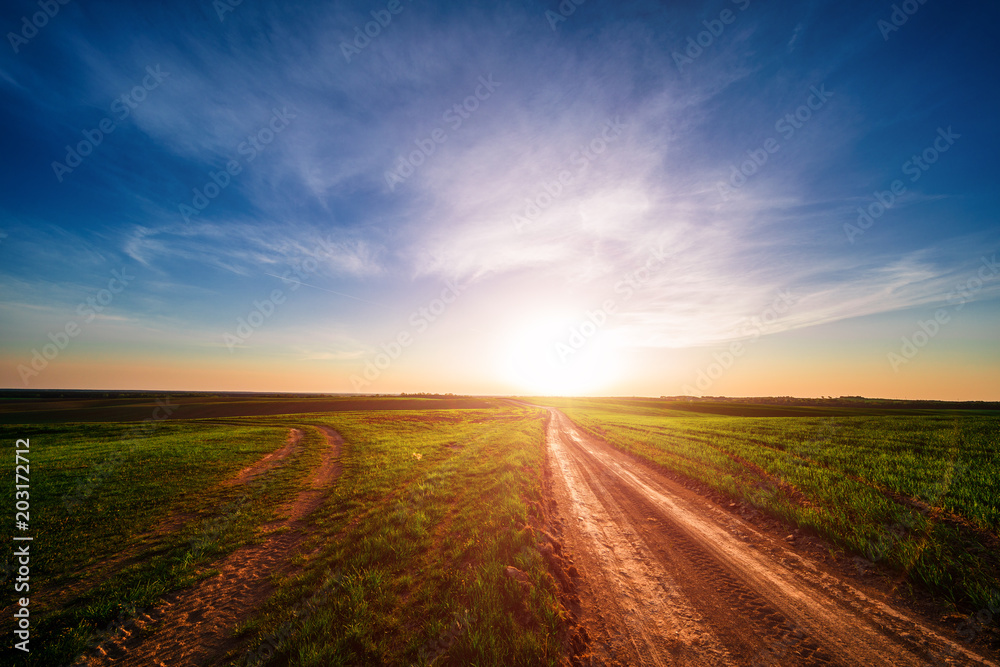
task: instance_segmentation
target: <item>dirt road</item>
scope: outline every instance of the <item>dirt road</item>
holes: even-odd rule
[[[207,665],[241,643],[231,637],[233,628],[247,617],[273,590],[271,576],[288,570],[288,559],[297,552],[304,539],[304,519],[319,506],[325,494],[341,472],[339,458],[344,444],[340,435],[330,427],[320,426],[327,443],[318,466],[312,471],[296,497],[278,509],[279,519],[262,527],[267,538],[261,543],[246,545],[231,553],[215,565],[219,574],[201,581],[190,588],[164,596],[158,607],[117,631],[94,652],[80,657],[74,666],[120,665],[124,667],[175,666]],[[284,447],[267,455],[225,484],[242,484],[282,464],[301,442],[302,430],[292,429]]]
[[[549,477],[564,549],[577,567],[578,619],[591,641],[586,663],[597,665],[877,665],[905,666],[957,664],[995,665],[905,613],[865,593],[697,494],[577,428],[562,412],[551,408],[547,434]]]

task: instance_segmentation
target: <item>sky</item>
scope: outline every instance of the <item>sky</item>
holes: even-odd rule
[[[0,387],[394,393],[819,396],[1000,400],[999,127],[997,4],[971,1],[837,2],[438,2],[401,0],[333,3],[244,0],[156,3],[39,0],[6,2],[0,12],[0,121]]]

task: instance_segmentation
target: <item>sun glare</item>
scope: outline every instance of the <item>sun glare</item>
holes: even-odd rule
[[[511,332],[506,341],[507,353],[503,355],[501,371],[507,381],[519,390],[530,394],[549,395],[575,395],[600,393],[612,383],[620,372],[616,349],[612,344],[610,336],[589,320],[573,320],[568,318],[552,317],[532,321]]]

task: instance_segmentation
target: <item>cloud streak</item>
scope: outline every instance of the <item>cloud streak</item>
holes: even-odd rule
[[[548,3],[488,7],[409,2],[364,49],[345,60],[342,46],[369,17],[370,7],[356,3],[240,4],[221,21],[208,4],[162,9],[73,3],[25,53],[0,58],[0,85],[11,98],[3,118],[22,131],[8,139],[1,255],[11,253],[0,273],[11,303],[62,307],[108,266],[129,261],[144,272],[120,315],[154,326],[209,332],[293,270],[295,282],[384,310],[379,316],[339,300],[323,302],[351,345],[372,347],[396,311],[403,317],[438,283],[452,279],[501,299],[512,313],[518,303],[543,301],[584,310],[623,293],[619,286],[657,249],[667,257],[608,326],[618,346],[674,348],[709,346],[739,338],[745,319],[757,316],[784,290],[796,300],[768,334],[939,303],[983,252],[995,250],[997,196],[989,175],[1000,132],[981,110],[995,107],[997,92],[978,91],[950,74],[991,75],[977,41],[955,36],[987,24],[959,8],[926,8],[888,45],[873,27],[875,13],[861,1],[780,9],[752,2],[683,69],[673,55],[724,7],[667,9],[648,1],[619,6],[583,5],[554,30],[544,18]],[[883,191],[937,127],[952,125],[966,136],[852,246],[842,230],[877,189]],[[51,163],[141,81],[148,66],[170,73],[61,184],[52,177]],[[235,160],[240,168],[198,214],[185,217],[179,211]],[[267,129],[275,110],[293,109],[294,118],[250,158],[240,147]],[[767,145],[777,145],[740,185],[720,198],[720,184]],[[405,177],[388,184],[386,175],[437,136]],[[353,358],[356,349],[321,350],[304,343],[299,348],[331,362]],[[803,107],[818,88],[830,93],[792,126],[780,124]],[[288,307],[286,326],[315,332],[307,312]],[[992,284],[978,298],[996,298]]]

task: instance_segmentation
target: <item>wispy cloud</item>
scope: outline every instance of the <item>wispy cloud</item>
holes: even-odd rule
[[[753,2],[684,69],[673,58],[715,9],[587,3],[554,32],[540,4],[487,6],[413,2],[349,63],[340,48],[369,17],[370,7],[356,3],[242,4],[221,23],[209,4],[160,9],[73,3],[22,56],[0,55],[0,85],[12,100],[2,113],[12,129],[4,182],[2,277],[12,303],[66,308],[112,267],[126,262],[144,271],[114,314],[163,334],[173,327],[212,338],[289,270],[312,266],[294,279],[352,299],[327,299],[323,317],[343,328],[331,345],[297,345],[305,359],[346,361],[424,298],[428,283],[453,279],[514,304],[529,299],[577,309],[622,295],[615,288],[657,249],[667,257],[610,325],[621,345],[679,347],[712,344],[740,337],[741,322],[762,313],[781,291],[793,293],[796,304],[766,331],[782,331],[925,305],[942,299],[984,248],[994,249],[997,197],[990,173],[1000,130],[981,110],[995,108],[993,90],[973,92],[952,74],[986,79],[990,71],[946,25],[985,30],[958,9],[928,7],[888,46],[875,29],[872,8],[859,1],[780,7]],[[906,191],[855,245],[847,242],[842,229],[873,196],[900,176],[900,166],[943,126],[953,125],[967,137]],[[61,183],[50,166],[109,115],[114,100],[139,85],[149,66],[169,74]],[[283,324],[255,338],[255,344],[296,345],[292,329],[315,333],[308,306],[285,308]],[[780,146],[723,198],[719,186],[771,141]],[[232,160],[239,168],[196,214],[183,211]],[[386,174],[418,154],[406,177],[391,185]],[[280,133],[267,129],[274,112],[294,115]],[[820,107],[806,106],[815,86],[832,93]],[[476,95],[484,76],[491,81],[489,96]],[[251,152],[242,149],[255,136],[264,142]],[[979,298],[997,295],[991,284]]]

